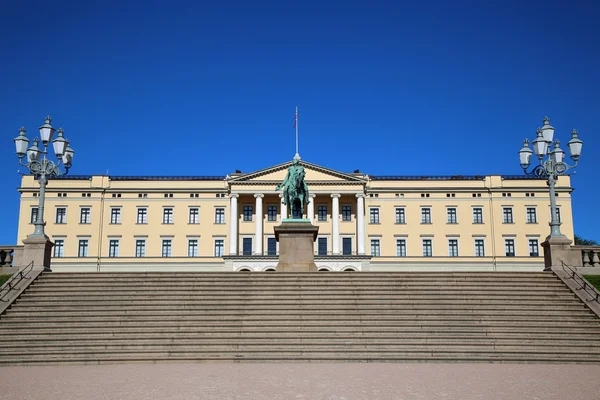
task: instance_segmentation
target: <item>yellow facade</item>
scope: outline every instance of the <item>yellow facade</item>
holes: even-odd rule
[[[319,228],[319,238],[315,246],[317,264],[321,269],[386,271],[393,270],[541,270],[543,266],[543,251],[540,245],[549,233],[549,195],[546,180],[507,176],[397,177],[371,176],[361,173],[343,173],[301,161],[306,170],[306,179],[311,195],[310,218]],[[281,222],[282,201],[274,187],[284,179],[289,162],[249,174],[237,173],[222,177],[140,177],[72,176],[48,181],[45,208],[46,233],[53,242],[63,244],[52,259],[52,268],[57,271],[170,270],[267,270],[276,266],[277,260],[273,254],[273,227]],[[33,232],[32,209],[37,209],[39,185],[30,175],[22,178],[18,239],[19,243]],[[557,187],[562,232],[572,240],[573,232],[569,176],[560,176]],[[538,255],[531,255],[531,241],[537,241]],[[507,243],[512,239],[515,251],[507,255]],[[197,253],[190,249],[194,240],[197,244]],[[260,207],[261,211],[257,224],[256,210]],[[138,245],[144,241],[143,254]]]

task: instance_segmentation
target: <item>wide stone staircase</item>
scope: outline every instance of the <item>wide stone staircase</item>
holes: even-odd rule
[[[0,319],[0,364],[149,362],[170,361],[210,362],[221,361],[247,362],[342,361],[370,362],[437,361],[468,362],[559,362],[600,363],[600,320],[552,273],[433,273],[81,273],[44,273],[35,281]]]

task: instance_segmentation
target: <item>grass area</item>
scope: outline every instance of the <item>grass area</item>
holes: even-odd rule
[[[597,290],[600,290],[600,275],[584,275],[585,279],[591,284],[596,287]]]
[[[12,275],[10,274],[1,274],[0,277],[0,288]]]

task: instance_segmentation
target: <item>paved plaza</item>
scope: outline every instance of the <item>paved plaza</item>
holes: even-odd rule
[[[15,400],[118,399],[165,400],[214,399],[270,399],[323,399],[340,400],[363,399],[487,399],[520,399],[600,399],[597,380],[600,375],[600,365],[468,364],[373,364],[366,363],[344,364],[192,364],[175,363],[171,364],[139,364],[115,365],[0,367],[0,399]]]

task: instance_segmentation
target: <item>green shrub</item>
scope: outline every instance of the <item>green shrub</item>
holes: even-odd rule
[[[600,275],[584,275],[585,279],[591,284],[596,287],[597,290],[600,290]]]
[[[1,275],[0,276],[0,287],[13,275],[9,274],[3,274]]]

